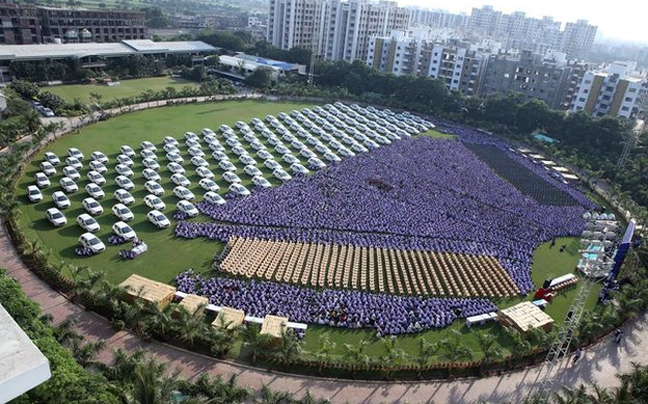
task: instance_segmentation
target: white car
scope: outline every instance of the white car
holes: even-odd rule
[[[131,210],[126,206],[123,204],[119,203],[114,205],[111,209],[113,214],[121,220],[124,221],[128,221],[133,220],[134,216]]]
[[[271,159],[264,161],[264,166],[269,169],[273,170],[281,168],[281,164],[276,161]]]
[[[92,251],[93,254],[97,254],[104,251],[106,247],[102,241],[97,237],[90,232],[82,234],[79,238],[79,242],[81,246],[88,249]]]
[[[78,191],[78,187],[76,183],[71,178],[67,177],[64,177],[59,180],[60,187],[61,186],[65,192],[69,193],[73,193]]]
[[[228,190],[229,190],[231,194],[239,196],[248,196],[251,194],[249,190],[244,186],[238,183],[234,183],[229,186]]]
[[[197,167],[196,170],[196,174],[202,178],[205,179],[211,179],[215,178],[215,175],[209,168],[205,167]]]
[[[189,139],[185,141],[185,145],[189,148],[200,148],[201,146],[199,141],[195,139]]]
[[[147,168],[145,168],[142,172],[142,176],[147,180],[159,182],[161,179],[160,175],[154,170]]]
[[[94,161],[98,161],[102,163],[103,164],[108,164],[109,160],[108,158],[103,152],[99,151],[93,151],[91,155],[91,159]]]
[[[129,177],[133,176],[134,174],[131,168],[123,164],[120,164],[116,165],[115,170],[117,174]]]
[[[323,154],[332,152],[330,151],[332,150],[325,145],[323,144],[319,144],[315,146],[315,149],[319,152]],[[316,157],[315,155],[308,157],[304,155],[305,149],[300,152],[301,155],[308,158]],[[308,152],[313,153],[311,154],[315,154],[310,151],[309,149]]]
[[[215,192],[211,191],[207,192],[206,192],[203,198],[203,200],[209,203],[217,205],[222,205],[226,203],[225,199],[223,199],[220,195]]]
[[[300,160],[292,154],[288,153],[283,155],[282,158],[283,161],[289,164],[293,164],[300,163]]]
[[[244,172],[250,176],[250,177],[261,176],[263,175],[261,171],[255,166],[253,165],[246,165],[244,168]]]
[[[217,152],[215,151],[221,152],[225,152],[225,147],[221,145],[216,141],[217,142],[212,142],[208,144],[208,146],[212,151]]]
[[[87,179],[91,182],[100,186],[103,186],[106,182],[105,178],[99,172],[92,170],[93,171],[89,171],[87,175]]]
[[[152,209],[159,210],[164,210],[166,207],[165,203],[158,197],[154,195],[150,194],[149,194],[144,197],[144,201],[145,205]]]
[[[236,155],[239,156],[243,155],[248,154],[246,150],[241,146],[239,145],[240,146],[235,146],[232,148],[232,152]]]
[[[29,200],[33,203],[42,201],[43,197],[43,196],[40,190],[37,186],[33,185],[29,185],[27,188],[27,195]]]
[[[56,207],[60,209],[64,209],[68,208],[71,204],[70,201],[63,191],[57,191],[52,194],[52,198]]]
[[[338,155],[339,154],[343,157],[354,157],[355,155],[355,153],[345,147],[341,147],[338,151]]]
[[[233,172],[237,170],[235,165],[233,164],[229,161],[220,161],[219,164],[219,166],[222,170],[227,171],[231,171]]]
[[[89,168],[92,170],[97,172],[102,175],[107,172],[107,170],[106,166],[102,163],[98,161],[89,161]]]
[[[238,141],[236,137],[229,137],[228,139],[227,137],[226,144],[229,146],[233,148],[233,147],[242,146],[240,142]]]
[[[42,172],[49,177],[50,177],[56,174],[56,170],[52,164],[46,161],[42,161],[39,166]]]
[[[164,136],[163,142],[166,146],[168,144],[173,145],[177,147],[179,144],[179,143],[175,138],[170,136],[166,136],[165,138]]]
[[[293,173],[293,174],[306,175],[310,172],[308,169],[301,164],[297,163],[290,165],[290,168]]]
[[[152,150],[148,149],[142,149],[140,153],[140,156],[144,159],[152,159],[157,160],[157,156]]]
[[[358,143],[354,143],[351,147],[351,150],[354,152],[361,153],[368,152],[368,149],[362,145]]]
[[[242,182],[240,178],[234,173],[229,171],[223,173],[222,178],[229,183],[240,183]]]
[[[117,156],[116,160],[118,164],[124,165],[128,167],[133,167],[134,163],[133,161],[128,155],[124,154],[121,154]]]
[[[167,164],[167,169],[172,173],[184,174],[186,172],[185,170],[180,164],[172,162],[172,163]]]
[[[178,153],[180,152],[177,146],[173,144],[166,144],[163,146],[163,150],[167,153]]]
[[[262,150],[256,153],[256,155],[260,158],[264,160],[274,159],[274,157],[271,153],[266,150]]]
[[[224,152],[218,151],[214,151],[211,155],[214,159],[220,162],[220,161],[224,161],[229,160],[229,158]]]
[[[339,162],[342,160],[336,154],[331,152],[332,153],[325,153],[323,157],[327,160],[331,162]]]
[[[244,164],[247,165],[256,165],[257,162],[251,156],[247,155],[243,155],[239,157],[239,161]]]
[[[126,145],[122,145],[121,147],[120,145],[120,152],[124,155],[128,156],[129,157],[133,157],[135,156],[135,152],[130,146]]]
[[[284,170],[282,169],[277,169],[273,171],[273,176],[278,179],[284,182],[291,180],[292,178],[293,177]]]
[[[203,149],[196,147],[190,147],[188,150],[188,154],[192,156],[197,156],[202,157],[206,154],[201,150]]]
[[[147,213],[147,219],[154,225],[159,228],[166,228],[170,226],[170,222],[169,220],[164,214],[157,210],[152,210]]]
[[[181,186],[186,187],[191,185],[191,183],[184,175],[177,173],[176,173],[171,176],[171,181],[175,184]]]
[[[78,171],[78,170],[71,166],[65,166],[62,171],[64,176],[67,177],[73,181],[77,181],[80,179],[80,175]]]
[[[84,214],[79,215],[76,220],[78,225],[84,229],[85,231],[94,233],[100,230],[100,225],[93,217],[86,213],[82,213]]]
[[[67,157],[65,161],[66,165],[70,166],[76,169],[77,170],[81,170],[83,167],[83,163],[82,165],[81,161],[74,157]]]
[[[47,175],[46,176],[43,172],[39,172],[35,174],[34,178],[39,189],[40,188],[44,188],[48,187],[52,184],[51,183]]]
[[[166,159],[171,162],[182,163],[184,160],[179,153],[175,152],[170,152],[166,154]]]
[[[196,167],[207,167],[210,165],[209,164],[204,158],[197,156],[195,156],[190,159],[191,163]]]
[[[119,187],[124,189],[128,191],[131,191],[135,186],[132,180],[125,176],[121,175],[120,175],[115,178],[115,182]]]
[[[251,178],[252,182],[255,186],[263,188],[271,188],[272,186],[270,182],[264,177],[260,175],[258,175]]]
[[[46,152],[44,155],[44,160],[55,166],[59,164],[60,164],[60,160],[57,155],[52,152]]]
[[[84,159],[84,156],[82,152],[77,148],[69,148],[67,153],[69,157],[72,157],[76,158],[81,161],[82,160]]]
[[[173,192],[175,196],[181,199],[188,200],[188,201],[192,200],[196,197],[195,196],[190,190],[183,186],[178,186],[174,188]]]
[[[198,140],[199,138],[195,133],[191,132],[187,132],[184,134],[185,140]]]
[[[199,212],[197,208],[191,203],[185,200],[182,200],[178,202],[176,206],[178,210],[184,213],[188,216],[190,217],[194,217],[199,215]]]
[[[164,195],[165,191],[162,186],[158,183],[154,181],[147,181],[144,186],[147,191],[152,194],[159,196]]]
[[[147,168],[151,169],[156,170],[156,171],[160,169],[160,166],[156,159],[150,158],[145,158],[144,160],[143,158],[142,164]]]
[[[90,197],[83,199],[82,204],[83,208],[90,214],[93,215],[98,215],[103,213],[103,208],[99,202],[95,199],[91,197]]]
[[[149,141],[142,141],[140,145],[141,147],[141,149],[148,149],[152,151],[152,152],[156,152],[157,150],[156,146],[151,142]]]
[[[262,150],[266,150],[266,148],[263,144],[258,141],[254,141],[250,143],[250,147],[256,151]]]
[[[326,168],[326,164],[324,162],[317,158],[310,158],[308,161],[308,165],[311,169],[320,170],[324,168]]]
[[[101,187],[93,183],[88,183],[85,187],[86,192],[92,197],[96,199],[100,199],[104,197],[105,195],[104,191],[101,188]]]
[[[67,220],[63,214],[56,208],[51,208],[46,211],[46,217],[50,223],[52,223],[55,227],[59,227],[64,226],[67,222]]]
[[[112,227],[112,231],[115,235],[123,238],[128,241],[135,239],[137,237],[135,231],[127,224],[123,221],[119,221],[114,223]]]
[[[207,178],[204,178],[199,181],[199,186],[205,190],[207,191],[211,191],[215,192],[219,190],[219,187],[217,183],[212,180]]]
[[[134,203],[135,199],[129,192],[124,189],[120,188],[121,189],[117,189],[114,193],[114,197],[120,202],[126,205],[130,205]]]
[[[278,153],[284,155],[282,154],[290,153],[290,151],[287,147],[282,144],[275,146],[274,150]]]

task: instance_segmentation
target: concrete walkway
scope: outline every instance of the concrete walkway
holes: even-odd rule
[[[411,382],[373,382],[351,381],[303,377],[270,372],[210,358],[157,342],[146,342],[129,332],[115,330],[107,320],[70,302],[34,275],[21,261],[9,239],[5,227],[0,228],[0,266],[8,269],[10,275],[20,282],[26,294],[40,305],[43,311],[52,315],[55,325],[67,319],[76,319],[81,332],[90,340],[107,340],[107,347],[100,355],[99,359],[106,363],[111,363],[113,351],[119,348],[130,350],[143,347],[160,361],[168,364],[169,368],[179,370],[184,377],[194,378],[203,373],[227,377],[232,374],[238,375],[239,384],[257,390],[265,385],[276,391],[288,391],[300,396],[308,390],[317,398],[327,398],[336,403],[475,403],[484,401],[496,403],[507,401],[517,403],[523,399],[537,378],[538,368],[532,368],[495,377],[449,381]],[[585,351],[580,361],[572,367],[568,362],[572,358],[567,358],[556,373],[554,383],[558,386],[563,385],[573,386],[594,381],[605,387],[617,386],[616,372],[630,370],[632,360],[644,364],[648,363],[648,351],[640,348],[648,341],[648,329],[645,325],[647,315],[643,315],[625,327],[624,340],[619,348],[610,338],[604,339],[600,344]]]

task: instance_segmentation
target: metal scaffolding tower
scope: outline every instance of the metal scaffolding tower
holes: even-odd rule
[[[621,155],[617,162],[616,169],[621,170],[626,162],[631,151],[635,146],[638,142],[639,138],[643,132],[645,124],[644,120],[638,120],[633,130],[629,133]]]

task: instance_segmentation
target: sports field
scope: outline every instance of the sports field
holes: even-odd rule
[[[166,77],[158,77],[139,79],[126,80],[122,81],[120,85],[109,86],[105,84],[71,85],[62,85],[58,86],[44,87],[43,90],[52,92],[61,96],[68,102],[78,99],[84,102],[90,102],[90,93],[97,93],[101,95],[103,100],[108,100],[135,96],[149,90],[156,91],[164,90],[169,87],[179,91],[185,87],[197,87],[197,83],[183,79],[164,76]]]

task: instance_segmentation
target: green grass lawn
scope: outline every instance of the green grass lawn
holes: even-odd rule
[[[85,177],[90,154],[96,150],[103,151],[111,159],[106,176],[108,186],[103,186],[106,196],[101,202],[105,212],[96,218],[102,227],[98,234],[105,242],[110,234],[110,227],[117,220],[109,210],[117,202],[113,199],[116,158],[120,144],[130,144],[138,153],[140,141],[149,140],[158,146],[158,160],[161,164],[162,185],[166,191],[163,199],[167,206],[165,212],[170,218],[178,199],[171,194],[173,188],[161,145],[163,137],[170,135],[179,140],[185,168],[192,183],[190,187],[200,201],[204,192],[198,186],[198,177],[193,172],[183,137],[186,131],[200,132],[202,128],[209,127],[215,130],[223,123],[232,126],[239,120],[248,122],[253,118],[301,108],[303,104],[248,101],[223,102],[158,108],[129,114],[85,128],[80,134],[68,135],[45,149],[28,165],[25,175],[18,183],[18,193],[21,204],[19,222],[28,237],[45,245],[53,261],[79,265],[88,265],[92,270],[105,272],[108,280],[118,283],[134,273],[163,282],[170,282],[177,273],[192,267],[199,272],[209,271],[213,256],[222,250],[223,244],[204,240],[184,240],[173,237],[174,219],[170,229],[159,230],[145,220],[147,209],[142,202],[144,195],[141,158],[135,157],[134,178],[136,188],[132,193],[137,202],[131,207],[136,217],[130,224],[138,234],[149,246],[149,251],[132,261],[122,261],[117,254],[123,246],[107,246],[107,251],[92,257],[77,257],[74,253],[78,236],[84,232],[75,222],[76,216],[83,212],[81,202],[86,196],[83,188],[87,183]],[[26,187],[33,182],[33,177],[45,151],[51,151],[63,157],[69,147],[78,147],[86,156],[78,193],[69,195],[73,206],[63,211],[69,223],[61,228],[53,228],[44,217],[45,210],[54,206],[50,195],[57,190],[63,164],[58,166],[58,173],[52,179],[52,186],[44,190],[44,202],[29,205],[26,198]],[[557,240],[557,245],[551,248],[548,242],[538,248],[534,254],[532,276],[535,285],[539,287],[546,278],[559,276],[573,271],[578,259],[578,238],[566,238]],[[424,336],[430,341],[440,341],[451,336],[454,329],[462,334],[462,342],[475,352],[475,360],[480,357],[476,336],[481,333],[491,333],[497,335],[499,343],[505,348],[510,345],[504,330],[497,324],[467,328],[461,320],[442,330],[432,330],[399,338],[400,345],[409,354],[416,354],[418,336]],[[385,354],[383,343],[375,338],[375,331],[332,328],[311,325],[303,343],[308,351],[317,351],[321,334],[327,331],[338,344],[332,354],[343,355],[345,343],[353,344],[362,339],[373,340],[366,353],[377,355]],[[562,322],[575,293],[574,289],[561,293],[546,310],[558,323]],[[205,147],[208,159],[224,196],[228,185],[220,179],[221,170],[217,168]],[[522,301],[531,300],[531,296],[496,302],[501,309]],[[257,158],[257,165],[275,186],[279,184],[262,165],[261,160]],[[238,173],[246,186],[250,185],[249,177],[242,172],[243,165],[238,163]],[[424,135],[445,138],[453,136],[431,130]],[[227,152],[232,162],[239,162],[228,147]],[[254,151],[243,141],[244,147],[254,156]],[[596,293],[592,293],[589,305],[595,303]],[[560,253],[559,248],[564,243],[567,251]],[[261,141],[271,150],[271,146],[260,136]],[[234,356],[240,351],[238,344]]]
[[[114,86],[110,86],[103,84],[95,84],[65,85],[45,87],[44,90],[60,95],[68,102],[72,102],[76,98],[86,102],[90,101],[90,93],[96,93],[101,94],[104,100],[108,100],[134,96],[142,93],[148,90],[158,91],[163,90],[168,87],[173,87],[178,91],[185,87],[197,87],[198,85],[194,82],[177,78],[167,77],[158,77],[126,80],[122,80],[120,85]]]
[[[199,133],[202,128],[209,127],[215,130],[223,123],[233,126],[237,120],[248,121],[252,118],[303,107],[303,104],[245,101],[233,101],[195,105],[166,107],[133,113],[108,121],[95,124],[83,130],[81,134],[69,135],[42,151],[28,166],[24,177],[19,181],[18,188],[19,199],[22,203],[19,221],[29,237],[39,241],[50,249],[52,260],[75,265],[88,265],[94,270],[105,272],[108,280],[119,283],[133,273],[169,283],[177,273],[190,268],[203,272],[209,269],[214,254],[220,252],[223,246],[219,243],[203,240],[184,240],[173,237],[174,221],[170,217],[178,200],[172,193],[173,186],[161,146],[162,138],[169,135],[176,137],[181,143],[180,147],[188,179],[192,182],[190,188],[200,201],[204,192],[198,185],[199,177],[194,173],[184,144],[183,135],[187,130]],[[105,243],[110,233],[112,224],[117,220],[109,210],[117,201],[113,198],[116,158],[119,153],[119,147],[124,144],[130,145],[138,152],[142,140],[148,140],[158,145],[158,159],[161,165],[160,174],[162,178],[161,184],[166,192],[162,198],[167,206],[165,213],[173,221],[170,228],[159,230],[146,220],[145,215],[149,210],[143,203],[143,198],[147,193],[142,186],[146,180],[140,175],[143,169],[139,155],[134,160],[135,164],[133,181],[137,187],[131,192],[137,201],[131,208],[136,218],[130,223],[138,236],[149,245],[149,251],[132,261],[122,261],[118,254],[121,246],[107,246],[107,251],[92,257],[77,257],[74,252],[78,237],[84,232],[75,222],[77,216],[84,212],[80,202],[87,196],[83,189],[88,182],[85,177],[88,171],[87,163],[92,152],[99,149],[111,159],[106,176],[107,185],[103,187],[106,197],[100,201],[104,208],[104,213],[96,218],[102,228],[97,234]],[[26,198],[26,187],[33,182],[33,175],[39,171],[38,166],[45,151],[51,151],[63,157],[69,147],[77,147],[83,152],[86,158],[79,183],[79,191],[69,196],[73,206],[63,211],[69,223],[61,228],[53,228],[44,216],[46,209],[54,206],[51,197],[52,193],[60,189],[58,182],[62,175],[63,162],[57,168],[57,175],[51,178],[52,185],[43,191],[44,199],[41,203],[29,204]],[[227,183],[219,179],[222,171],[215,166],[211,157],[207,156],[223,197],[227,191]],[[244,181],[244,185],[250,186],[249,177],[242,172],[243,165],[239,163],[237,173]],[[231,161],[236,162],[236,156],[227,150]],[[264,173],[268,176],[269,171],[263,167]],[[275,186],[278,180],[270,179]],[[257,159],[259,169],[261,161]]]
[[[456,139],[457,137],[456,135],[443,133],[435,129],[431,129],[416,136],[425,136],[433,138],[439,138]]]

